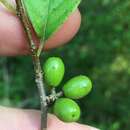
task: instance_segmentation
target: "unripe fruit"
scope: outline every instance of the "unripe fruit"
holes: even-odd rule
[[[78,76],[77,76],[69,80],[63,87],[63,91],[65,96],[72,99],[79,99],[85,96],[90,92],[92,88],[92,84],[91,80],[87,77],[82,75]]]
[[[57,57],[50,57],[45,63],[43,67],[43,69],[45,80],[50,87],[55,87],[59,85],[63,78],[65,70],[64,64],[61,58]]]
[[[53,110],[55,115],[61,120],[65,122],[74,122],[78,120],[80,116],[80,109],[77,103],[71,99],[67,98],[59,98],[61,99],[57,99],[54,105],[54,106]]]

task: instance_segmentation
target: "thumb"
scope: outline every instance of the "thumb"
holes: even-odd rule
[[[25,110],[15,109],[0,107],[0,129],[3,130],[40,130],[40,112],[33,110]],[[48,130],[98,130],[95,128],[83,125],[76,123],[65,123],[56,118],[54,115],[49,114],[48,119]]]

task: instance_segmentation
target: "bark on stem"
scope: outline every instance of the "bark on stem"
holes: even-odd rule
[[[28,41],[32,57],[33,61],[35,74],[36,80],[36,84],[38,88],[40,97],[41,107],[41,130],[46,130],[47,128],[47,109],[46,94],[44,88],[43,76],[41,67],[40,60],[39,56],[37,56],[37,48],[32,37],[31,25],[27,15],[26,14],[26,13],[23,6],[22,0],[16,0],[17,9],[17,13],[23,25],[23,26],[28,38]]]

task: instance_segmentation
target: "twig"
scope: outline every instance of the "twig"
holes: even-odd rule
[[[63,96],[63,92],[61,90],[60,92],[53,94],[55,93],[51,93],[50,95],[46,97],[46,101],[48,105],[52,104],[55,100]],[[33,102],[35,101],[33,100],[38,100],[38,98],[35,94],[34,97],[26,99],[23,101],[17,104],[17,106],[23,108],[28,105],[32,103]],[[37,104],[36,102],[35,106]]]
[[[17,10],[18,15],[24,27],[24,29],[28,37],[29,44],[32,57],[34,66],[35,74],[36,78],[36,82],[39,92],[40,96],[41,108],[41,130],[46,130],[47,128],[47,109],[46,94],[44,88],[43,76],[41,67],[40,63],[40,59],[38,55],[37,57],[37,49],[34,41],[32,37],[31,25],[27,15],[26,14],[24,6],[22,2],[22,0],[16,0]]]

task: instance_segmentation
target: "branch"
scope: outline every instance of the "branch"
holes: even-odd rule
[[[22,0],[16,0],[17,9],[17,13],[23,25],[25,31],[27,35],[30,49],[33,61],[35,74],[36,84],[38,88],[40,97],[41,107],[41,130],[46,130],[47,128],[47,109],[46,94],[44,88],[43,76],[41,67],[40,60],[39,56],[37,56],[37,48],[35,43],[32,37],[31,25],[27,15],[26,14],[25,9],[24,11],[24,6],[22,2]]]

